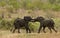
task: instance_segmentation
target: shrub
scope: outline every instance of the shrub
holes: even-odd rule
[[[60,5],[53,5],[52,8],[52,10],[57,11],[59,11],[60,9]]]
[[[7,29],[7,30],[13,27],[13,22],[14,20],[9,21],[4,19],[3,18],[0,22],[0,29]]]
[[[35,30],[35,33],[38,29],[40,25],[40,23],[38,22],[31,22],[29,23],[30,29],[34,32]]]
[[[54,19],[53,19],[55,23],[55,25],[57,29],[60,29],[60,18],[56,18]]]
[[[8,4],[4,1],[0,1],[0,6],[4,7],[4,6]]]

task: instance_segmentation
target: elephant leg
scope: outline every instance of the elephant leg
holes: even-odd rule
[[[29,33],[27,32],[31,33],[31,31],[27,26],[26,29],[26,33]]]
[[[56,31],[54,27],[51,28],[57,33],[57,29]]]
[[[18,28],[14,28],[13,33],[15,33],[15,30]]]
[[[26,33],[28,33],[28,29],[26,27]]]
[[[18,33],[20,33],[20,28],[18,28]]]
[[[43,32],[46,33],[45,29],[45,25],[43,28]]]
[[[29,29],[28,27],[29,33],[31,33],[30,27]]]
[[[50,31],[51,34],[52,32],[51,27],[48,27],[48,28]]]
[[[38,32],[39,34],[42,28],[42,26],[40,26],[38,30]]]

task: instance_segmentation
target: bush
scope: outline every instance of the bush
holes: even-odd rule
[[[53,5],[52,8],[52,10],[57,11],[59,11],[60,9],[60,5]]]
[[[0,29],[7,29],[7,30],[13,27],[13,20],[10,21],[3,19],[0,21]]]
[[[40,23],[38,22],[29,22],[30,29],[34,32],[35,30],[35,33],[38,29],[40,25]]]
[[[0,6],[4,7],[4,6],[8,4],[4,1],[0,1]]]
[[[57,29],[60,29],[60,18],[56,18],[54,19],[53,19],[55,23],[55,25]]]

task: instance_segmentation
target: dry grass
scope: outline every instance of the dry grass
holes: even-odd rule
[[[48,16],[53,16],[57,18],[59,18],[60,17],[59,13],[60,15],[60,11],[55,11],[49,10],[43,11],[45,10],[37,10],[29,11],[32,13],[28,13],[28,10],[23,9],[19,9],[18,12],[19,13],[10,13],[5,9],[0,8],[0,13],[1,11],[0,15],[1,17],[1,13],[4,13],[4,17],[7,18],[8,18],[8,14],[10,14],[12,18],[14,18],[18,17],[23,18],[25,16],[30,16],[34,17],[41,16],[45,17]]]
[[[60,38],[60,32],[56,33],[38,33],[40,34],[36,33],[27,33],[29,34],[25,33],[18,33],[20,34],[16,33],[12,33],[8,31],[0,31],[0,38]]]

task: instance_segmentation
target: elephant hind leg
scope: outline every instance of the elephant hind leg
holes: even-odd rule
[[[56,31],[54,27],[51,28],[57,33],[57,29]]]
[[[13,33],[15,33],[15,30],[18,28],[16,27],[13,29]]]
[[[51,34],[52,32],[51,27],[48,27],[48,28],[50,31]]]
[[[45,28],[44,26],[43,28],[43,32],[46,33]]]

